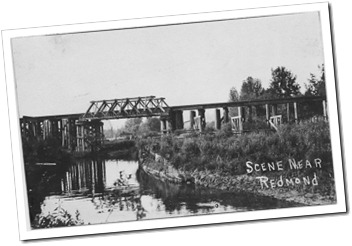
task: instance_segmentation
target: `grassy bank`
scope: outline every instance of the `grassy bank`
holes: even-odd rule
[[[239,136],[233,135],[227,125],[219,132],[198,135],[194,134],[184,137],[173,135],[164,136],[159,139],[140,139],[137,144],[138,148],[158,153],[171,166],[182,173],[191,174],[199,184],[210,185],[217,183],[217,187],[225,189],[232,189],[232,187],[263,193],[273,196],[294,196],[317,197],[321,200],[326,198],[329,202],[334,202],[335,194],[329,125],[325,122],[283,125],[275,132],[261,132],[244,134]],[[154,164],[154,168],[165,169],[165,163]]]

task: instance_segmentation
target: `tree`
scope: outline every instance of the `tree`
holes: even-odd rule
[[[236,88],[234,87],[233,86],[230,90],[229,97],[229,102],[236,102],[240,100],[240,96]]]
[[[296,81],[296,75],[293,75],[291,71],[288,70],[284,67],[277,67],[276,69],[272,70],[272,78],[268,91],[271,95],[272,97],[281,98],[293,97],[299,95],[300,93],[300,86]]]
[[[229,100],[230,102],[234,102],[246,100],[253,100],[262,98],[264,91],[260,80],[256,78],[250,76],[243,80],[241,88],[240,95],[238,92],[236,88],[232,87],[229,94]],[[233,116],[237,116],[238,112],[237,108],[230,108],[230,115]],[[248,111],[248,114],[252,115],[252,107],[250,107],[245,110]],[[260,109],[256,106],[255,114],[259,113]]]
[[[308,84],[309,85],[305,84],[306,89],[305,96],[326,96],[325,75],[325,71],[324,64],[321,65],[323,66],[318,66],[319,70],[320,68],[320,74],[318,79],[316,75],[315,75],[311,73],[310,77],[308,80]],[[313,115],[311,114],[317,115],[321,115],[323,110],[322,107],[321,102],[312,102],[304,106],[304,108],[305,112],[309,112],[309,116]]]
[[[320,66],[317,67],[320,69],[320,75],[319,79],[313,74],[311,72],[310,77],[308,80],[309,83],[305,85],[306,89],[305,95],[308,96],[326,96],[325,76],[325,71],[324,64],[323,64]]]
[[[133,134],[134,135],[138,132],[140,125],[142,122],[142,118],[130,118],[132,119],[128,119],[125,123],[125,130],[129,133]]]
[[[147,120],[141,124],[140,125],[138,131],[138,135],[143,136],[148,136],[155,135],[155,134],[160,132],[160,124],[161,124],[159,119],[157,118],[147,118]]]
[[[241,89],[240,98],[242,100],[251,100],[262,99],[265,91],[259,79],[250,76],[245,80],[243,81]],[[248,116],[249,118],[248,120],[252,122],[253,108],[251,107],[247,107],[246,109],[245,107],[245,112]],[[257,105],[254,112],[255,116],[262,114],[264,109],[263,109],[258,105]]]
[[[147,125],[150,131],[157,132],[161,131],[160,130],[161,125],[160,120],[161,119],[155,118],[148,118],[146,122]]]
[[[264,91],[260,80],[249,76],[246,80],[243,81],[240,94],[240,100],[246,100],[259,99],[262,95]]]
[[[229,97],[229,102],[236,102],[240,101],[240,96],[236,88],[234,87],[233,86],[230,90]],[[234,109],[236,108],[230,107],[229,110],[229,115],[231,116],[235,116],[239,113],[236,112],[238,111]]]

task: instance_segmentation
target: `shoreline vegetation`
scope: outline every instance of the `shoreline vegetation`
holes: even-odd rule
[[[185,136],[172,134],[158,138],[143,138],[137,140],[137,147],[140,151],[142,168],[149,174],[166,181],[179,183],[184,182],[222,190],[235,191],[243,191],[305,205],[322,205],[336,203],[329,126],[327,122],[321,122],[281,125],[277,132],[255,132],[236,136],[232,134],[229,126],[225,126],[219,131],[214,133],[192,134]]]
[[[331,146],[328,121],[317,122],[302,122],[298,124],[286,124],[278,126],[278,131],[258,131],[237,135],[233,134],[230,124],[224,125],[221,130],[215,131],[209,128],[201,133],[193,132],[189,133],[179,132],[156,136],[143,136],[130,140],[124,140],[103,145],[100,152],[90,153],[86,156],[78,157],[61,149],[59,143],[52,139],[29,144],[24,143],[24,150],[26,177],[31,220],[33,228],[63,226],[62,221],[47,217],[42,218],[37,216],[41,212],[40,205],[48,193],[48,189],[63,174],[74,160],[82,158],[125,158],[139,160],[141,167],[148,174],[165,182],[184,183],[233,192],[246,192],[257,195],[270,197],[304,206],[311,205],[324,205],[336,203]],[[70,222],[69,225],[74,225],[77,218],[65,218],[69,215],[63,211],[57,217]],[[35,165],[39,162],[57,163],[51,166]]]
[[[47,217],[42,218],[37,216],[41,210],[40,205],[49,191],[49,187],[59,191],[60,187],[53,186],[75,160],[83,158],[101,158],[110,159],[119,158],[140,160],[140,165],[146,173],[167,182],[186,183],[233,192],[247,192],[257,195],[266,196],[304,206],[311,205],[324,205],[336,203],[329,124],[326,120],[312,122],[302,121],[298,124],[294,123],[279,125],[277,131],[257,131],[249,132],[239,135],[233,134],[230,124],[224,124],[221,129],[216,131],[208,126],[203,133],[178,131],[163,135],[157,135],[155,131],[150,131],[151,134],[140,134],[133,138],[110,142],[105,142],[101,147],[99,152],[93,152],[78,156],[62,149],[58,140],[49,138],[43,141],[23,141],[25,167],[30,216],[33,228],[63,226],[62,221]],[[70,222],[66,225],[75,225],[75,218],[65,218],[69,215],[63,211],[57,217]],[[56,165],[44,166],[36,163],[56,163]]]

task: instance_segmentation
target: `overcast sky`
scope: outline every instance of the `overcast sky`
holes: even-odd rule
[[[318,65],[324,64],[324,59],[320,20],[317,12],[308,13],[201,23],[85,33],[17,38],[12,40],[14,63],[20,115],[34,116],[85,112],[91,100],[120,98],[152,95],[166,98],[166,102],[171,106],[177,105],[222,102],[227,101],[230,88],[235,86],[239,91],[243,80],[250,76],[260,79],[265,89],[270,84],[271,69],[283,65],[297,75],[297,80],[303,88],[311,73],[318,73]]]

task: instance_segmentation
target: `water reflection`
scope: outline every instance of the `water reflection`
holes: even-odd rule
[[[61,193],[51,195],[46,197],[42,205],[42,216],[52,213],[57,208],[63,209],[67,211],[71,214],[79,213],[85,224],[105,223],[117,221],[138,220],[145,217],[145,211],[141,202],[140,186],[136,176],[138,167],[138,163],[134,161],[112,160],[81,160],[70,166],[61,181]]]
[[[193,214],[216,213],[223,212],[244,211],[253,210],[268,209],[297,206],[294,204],[263,196],[257,196],[252,194],[241,192],[232,192],[224,191],[202,187],[192,186],[186,184],[182,185],[164,182],[149,176],[143,172],[139,172],[139,180],[141,185],[140,189],[142,194],[153,197],[155,200],[162,201],[163,210],[164,210],[170,214],[181,212],[185,215]],[[155,207],[160,205],[160,204],[154,205],[156,211],[160,208]],[[150,202],[151,205],[154,202]]]
[[[65,176],[61,181],[62,192],[67,195],[88,194],[94,195],[98,193],[98,194],[108,190],[112,190],[119,187],[138,186],[138,183],[135,175],[139,165],[135,161],[111,160],[81,160],[70,166]]]
[[[148,175],[139,169],[137,161],[109,160],[81,160],[71,165],[61,180],[61,192],[47,196],[41,205],[41,216],[49,215],[58,208],[63,209],[73,215],[78,213],[85,224],[92,224],[158,218],[214,213],[240,211],[264,209],[293,206],[291,204],[268,198],[255,196],[243,193],[221,192],[221,191],[187,185],[181,185],[163,182]]]
[[[106,182],[106,166],[104,161],[100,160],[89,161],[87,160],[80,160],[75,165],[71,165],[66,173],[65,177],[61,179],[62,193],[69,196],[76,194],[85,194],[90,193],[94,195],[96,192],[100,192],[100,193],[104,191],[104,185]]]

